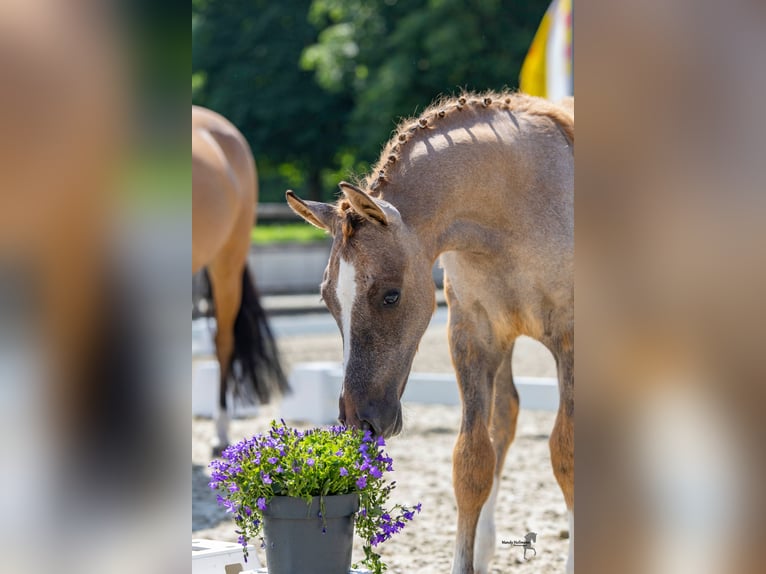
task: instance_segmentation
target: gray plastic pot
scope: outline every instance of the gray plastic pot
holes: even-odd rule
[[[320,516],[320,497],[314,497],[310,505],[304,499],[289,497],[274,497],[263,512],[263,524],[268,574],[348,574],[351,562],[354,528],[354,515],[359,507],[358,493],[343,495],[322,497],[324,521]]]

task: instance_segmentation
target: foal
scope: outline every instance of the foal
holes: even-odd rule
[[[556,358],[559,378],[560,406],[550,440],[552,468],[564,495],[573,529],[574,493],[574,408],[573,211],[574,135],[573,102],[566,108],[518,93],[469,94],[437,102],[418,118],[403,121],[372,172],[359,186],[341,182],[343,197],[334,205],[301,200],[288,190],[287,202],[304,220],[331,233],[335,239],[320,292],[340,328],[343,340],[344,379],[339,404],[339,420],[387,437],[402,430],[401,398],[419,342],[435,309],[435,289],[430,272],[437,257],[441,257],[449,312],[450,349],[462,397],[462,424],[454,451],[453,478],[458,510],[456,547],[452,574],[486,573],[495,547],[494,509],[504,458],[515,433],[519,403],[511,372],[511,356],[515,338],[523,334],[543,342]],[[572,541],[567,570],[573,571]]]

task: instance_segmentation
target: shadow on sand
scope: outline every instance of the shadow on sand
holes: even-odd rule
[[[206,467],[196,464],[192,464],[192,532],[212,528],[225,521],[231,521],[231,516],[222,508],[217,504],[215,491],[211,490],[208,485],[210,478],[206,471]],[[232,523],[232,533],[234,527]]]

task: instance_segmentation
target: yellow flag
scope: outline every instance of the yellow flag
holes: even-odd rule
[[[520,73],[520,91],[530,94],[556,100],[573,94],[572,52],[572,0],[553,0],[545,14],[531,44]]]

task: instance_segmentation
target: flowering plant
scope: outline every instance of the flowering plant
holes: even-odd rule
[[[396,483],[384,479],[385,473],[393,470],[393,460],[382,450],[386,443],[382,437],[374,438],[370,432],[338,426],[302,431],[290,428],[282,420],[280,425],[273,422],[269,431],[229,446],[218,460],[211,462],[211,488],[218,491],[217,500],[234,518],[246,558],[248,541],[259,535],[262,525],[263,513],[273,496],[286,496],[303,498],[310,504],[312,497],[359,493],[360,507],[355,518],[356,533],[365,541],[363,564],[377,574],[383,572],[387,567],[373,549],[399,531],[422,509],[420,503],[411,508],[397,504],[388,510],[385,506]]]

